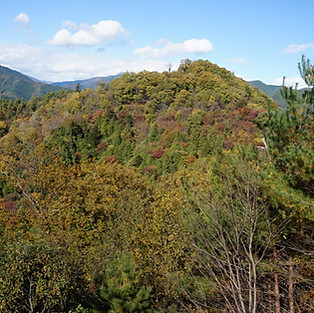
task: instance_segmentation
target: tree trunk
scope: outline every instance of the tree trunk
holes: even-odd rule
[[[272,293],[272,285],[270,284],[268,284],[268,301],[267,305],[268,309],[268,313],[273,313],[273,308]]]
[[[289,281],[289,313],[295,313],[294,302],[294,292],[293,275],[294,277],[293,266],[292,258],[293,257],[289,256],[289,273],[288,277]]]
[[[275,303],[275,313],[280,313],[280,298],[279,283],[277,270],[276,268],[274,275],[274,285]],[[276,248],[276,247],[274,244],[273,251],[274,262],[277,268],[278,262],[278,258]]]

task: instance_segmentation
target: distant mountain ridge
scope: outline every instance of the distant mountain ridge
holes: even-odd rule
[[[50,83],[43,82],[33,77],[27,76],[19,72],[6,67],[0,65],[0,99],[17,99],[21,98],[27,100],[33,97],[38,96],[42,96],[50,92],[54,92],[58,91],[62,89],[70,89],[75,90],[77,84],[80,84],[80,89],[85,89],[90,88],[95,89],[102,83],[108,83],[117,78],[123,75],[123,72],[116,75],[112,75],[104,77],[94,77],[89,79],[81,80],[70,81]]]
[[[288,107],[287,106],[287,103],[283,97],[282,96],[280,91],[282,87],[280,86],[272,85],[268,85],[259,80],[254,80],[256,81],[248,81],[248,83],[257,88],[263,92],[269,97],[273,99],[279,107],[284,108]]]
[[[95,89],[102,83],[108,83],[117,78],[121,77],[124,73],[102,77],[95,77],[83,80],[56,82],[49,84],[43,82],[35,78],[27,76],[21,73],[6,67],[0,65],[0,98],[11,98],[15,99],[22,98],[26,100],[36,96],[42,96],[49,92],[54,92],[63,89],[70,89],[75,90],[78,84],[79,84],[81,90],[89,88]],[[259,80],[247,82],[254,87],[258,88],[260,90],[275,101],[279,107],[285,108],[287,105],[286,101],[283,99],[280,92],[281,86],[268,85]]]
[[[63,89],[59,87],[47,84],[37,81],[19,72],[13,70],[4,66],[0,66],[0,98],[11,98],[15,99],[22,98],[28,100],[33,97],[38,96],[42,96],[49,92],[54,92]]]
[[[102,83],[108,83],[117,78],[122,76],[123,74],[124,73],[119,73],[119,74],[107,76],[105,77],[94,77],[89,79],[81,80],[58,82],[52,83],[52,85],[70,89],[75,90],[75,89],[78,83],[79,84],[81,89],[85,89],[90,88],[95,89]]]

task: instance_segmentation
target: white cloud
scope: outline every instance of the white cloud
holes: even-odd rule
[[[213,50],[212,44],[209,40],[205,39],[193,39],[187,40],[181,43],[173,43],[164,39],[157,41],[156,47],[147,46],[133,50],[133,54],[142,58],[160,58],[167,57],[173,55],[178,55],[184,53],[195,53],[208,52]]]
[[[240,63],[244,64],[249,62],[248,60],[241,58],[232,58],[228,60],[233,63]]]
[[[285,77],[285,86],[290,87],[295,87],[297,83],[298,86],[298,89],[301,89],[307,87],[307,86],[304,81],[301,77]],[[269,83],[269,84],[274,85],[281,86],[283,83],[283,77],[281,77]]]
[[[102,53],[97,52],[97,50],[89,50],[79,54],[77,50],[66,50],[55,47],[40,46],[33,46],[26,44],[5,44],[0,41],[0,64],[28,75],[41,80],[54,82],[61,81],[67,81],[102,76],[106,76],[128,71],[138,72],[142,70],[155,71],[166,71],[165,60],[158,60],[131,58],[109,57]],[[173,68],[177,67],[179,63],[173,62]]]
[[[121,34],[125,33],[125,30],[119,22],[110,20],[103,20],[95,24],[90,26],[86,24],[80,24],[79,26],[69,21],[64,22],[62,26],[69,28],[78,28],[78,31],[71,33],[68,29],[64,28],[57,32],[53,37],[48,43],[51,45],[60,46],[88,46],[97,45],[116,38]]]
[[[76,24],[69,20],[65,21],[62,23],[62,25],[64,28],[72,29],[76,30],[79,29],[79,25],[78,27]]]
[[[314,43],[310,43],[308,44],[292,44],[286,47],[282,52],[283,53],[289,53],[294,54],[299,53],[309,48],[314,48]]]
[[[17,31],[25,33],[29,33],[34,32],[30,29],[29,24],[29,22],[30,20],[27,14],[23,13],[21,13],[15,17],[13,21],[14,23],[18,25],[18,28],[14,30]]]
[[[163,46],[168,44],[172,44],[170,41],[164,38],[162,38],[156,42],[155,45],[156,46]]]
[[[15,17],[14,22],[16,23],[20,23],[21,25],[28,26],[29,20],[30,20],[27,14],[23,13],[21,13]]]

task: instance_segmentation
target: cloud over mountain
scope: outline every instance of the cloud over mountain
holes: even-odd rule
[[[285,86],[290,87],[295,87],[297,84],[298,89],[306,88],[307,86],[303,79],[300,77],[296,76],[294,77],[285,77],[284,81],[285,85]],[[269,83],[272,85],[281,86],[282,86],[283,82],[283,77],[279,78],[277,78],[277,79]]]
[[[213,45],[209,40],[205,39],[190,39],[180,43],[174,43],[165,40],[161,40],[156,43],[156,45],[161,47],[155,47],[147,46],[133,50],[134,55],[144,58],[161,58],[173,55],[178,55],[182,53],[197,53],[208,52],[213,50]]]

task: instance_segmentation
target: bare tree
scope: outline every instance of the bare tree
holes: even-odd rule
[[[173,65],[171,62],[168,63],[164,65],[166,66],[169,73],[171,72]]]
[[[194,241],[193,245],[196,254],[195,283],[198,289],[205,291],[204,282],[208,284],[207,288],[213,294],[219,294],[220,297],[195,297],[186,290],[195,306],[206,311],[210,308],[224,309],[228,312],[241,313],[249,313],[266,312],[267,295],[260,283],[259,267],[264,259],[265,255],[268,250],[276,232],[272,230],[271,223],[267,213],[267,206],[259,189],[255,168],[244,162],[237,165],[236,173],[219,173],[217,177],[219,182],[216,189],[212,187],[204,193],[198,192],[198,196],[194,198],[192,212],[192,219],[194,227]]]
[[[294,300],[294,274],[292,257],[290,256],[289,255],[289,260],[288,264],[289,268],[289,273],[288,277],[289,281],[289,291],[288,295],[289,299],[289,313],[295,313]]]
[[[276,270],[274,273],[274,287],[275,305],[275,313],[280,313],[281,309],[280,304],[280,295],[279,282],[278,273]],[[274,263],[277,268],[278,266],[278,256],[276,246],[275,244],[273,247],[273,253]]]

